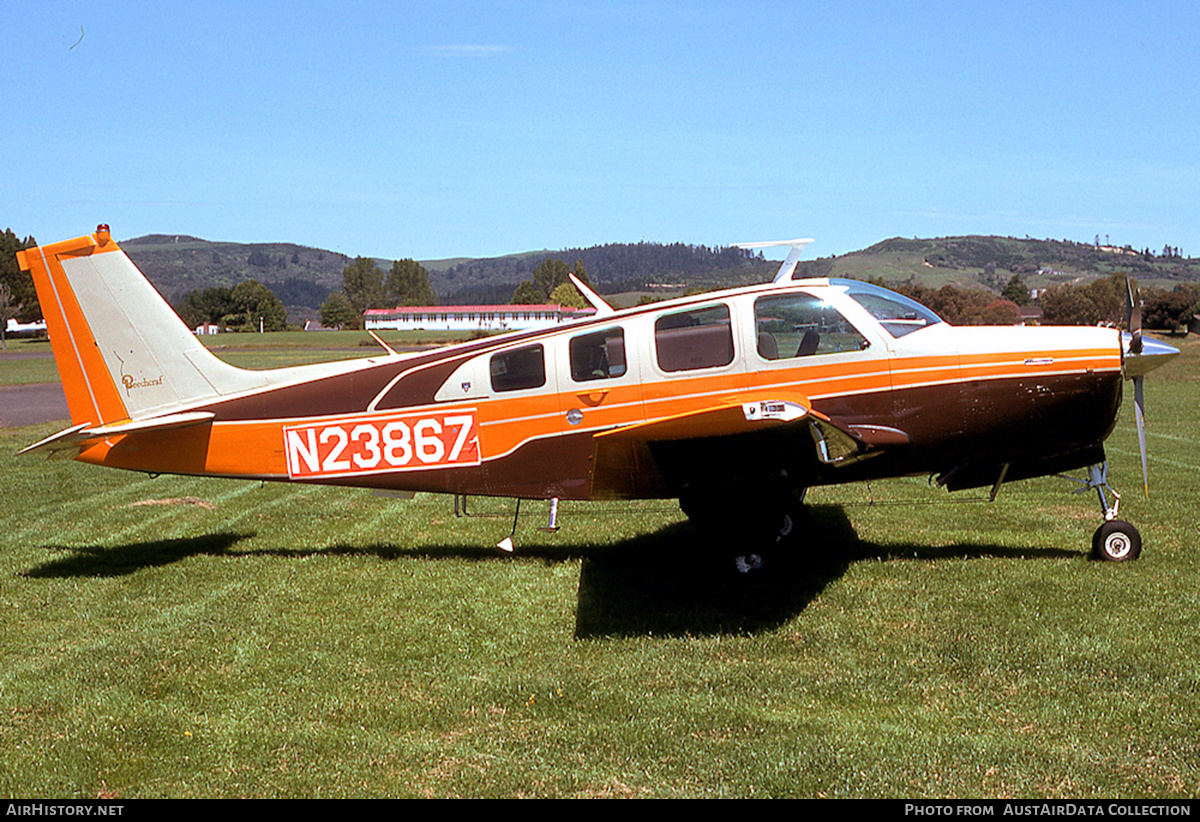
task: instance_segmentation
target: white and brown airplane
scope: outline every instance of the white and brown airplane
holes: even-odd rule
[[[1125,379],[1135,379],[1141,434],[1141,376],[1180,353],[1172,347],[1113,329],[1082,327],[951,327],[927,308],[887,289],[851,280],[791,280],[804,240],[786,241],[793,247],[774,282],[616,311],[579,282],[596,315],[553,329],[511,333],[425,352],[398,354],[386,346],[380,356],[262,371],[239,370],[208,352],[101,226],[92,235],[18,252],[19,264],[33,275],[68,402],[72,426],[24,450],[137,471],[551,500],[678,498],[686,514],[768,542],[797,535],[796,518],[808,487],[929,473],[950,490],[980,487],[1086,467],[1085,486],[1097,489],[1104,520],[1092,542],[1096,557],[1120,561],[1138,556],[1141,538],[1108,501],[1103,442],[1113,428]]]

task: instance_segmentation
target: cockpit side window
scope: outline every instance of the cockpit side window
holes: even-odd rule
[[[814,296],[803,292],[761,297],[755,303],[755,312],[758,355],[767,361],[862,350],[868,347],[868,341],[836,308]]]
[[[726,366],[734,360],[734,348],[729,308],[724,304],[664,315],[655,322],[655,340],[658,365],[664,372],[670,372]]]
[[[914,300],[880,287],[866,283],[838,280],[838,284],[847,284],[847,294],[857,302],[882,324],[884,329],[894,338],[898,338],[943,321],[934,312]]]
[[[570,363],[572,379],[577,382],[614,378],[623,376],[627,370],[623,329],[618,327],[572,337],[569,344]]]

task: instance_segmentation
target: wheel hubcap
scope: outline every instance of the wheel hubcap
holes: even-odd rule
[[[1122,558],[1130,552],[1131,548],[1131,543],[1129,539],[1126,535],[1119,533],[1109,534],[1105,541],[1105,549],[1108,554],[1114,558]]]

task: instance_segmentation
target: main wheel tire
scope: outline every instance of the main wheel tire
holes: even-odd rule
[[[776,518],[776,525],[773,537],[775,544],[796,544],[802,540],[806,515],[806,510],[804,506],[804,500],[807,488],[799,488],[780,503],[779,512],[774,514]]]
[[[1129,523],[1121,520],[1111,520],[1102,524],[1095,532],[1092,541],[1093,557],[1100,561],[1123,562],[1137,560],[1141,550],[1141,537],[1137,529]]]
[[[739,494],[694,493],[681,496],[679,502],[681,510],[692,522],[705,531],[722,535],[726,539],[735,538],[764,546],[793,543],[802,538],[806,513],[803,503],[807,488],[800,487],[786,492],[757,495]]]
[[[761,569],[766,562],[765,556],[761,553],[749,553],[739,555],[734,558],[734,565],[738,573],[743,574],[751,574]]]

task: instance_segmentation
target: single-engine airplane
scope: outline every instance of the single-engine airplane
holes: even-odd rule
[[[46,325],[44,321],[36,321],[29,323],[21,323],[15,319],[11,318],[7,320],[5,331],[6,336],[11,337],[33,336],[46,333],[47,329]]]
[[[1109,503],[1103,442],[1114,427],[1124,379],[1134,379],[1140,435],[1142,431],[1142,377],[1180,352],[1142,336],[1131,297],[1130,331],[1084,327],[952,327],[920,303],[872,284],[842,279],[791,279],[806,239],[744,246],[792,246],[773,282],[616,311],[578,280],[596,315],[548,330],[515,332],[424,352],[399,354],[388,347],[377,357],[259,371],[242,370],[217,359],[192,334],[101,225],[92,235],[18,252],[20,267],[32,272],[67,398],[72,426],[23,450],[138,471],[534,499],[598,499],[678,498],[688,516],[767,543],[798,535],[797,517],[808,487],[928,473],[949,490],[991,486],[993,496],[1005,482],[1086,468],[1085,489],[1097,489],[1104,521],[1093,538],[1093,555],[1113,562],[1134,559],[1141,550],[1138,530],[1117,518],[1119,498]]]

